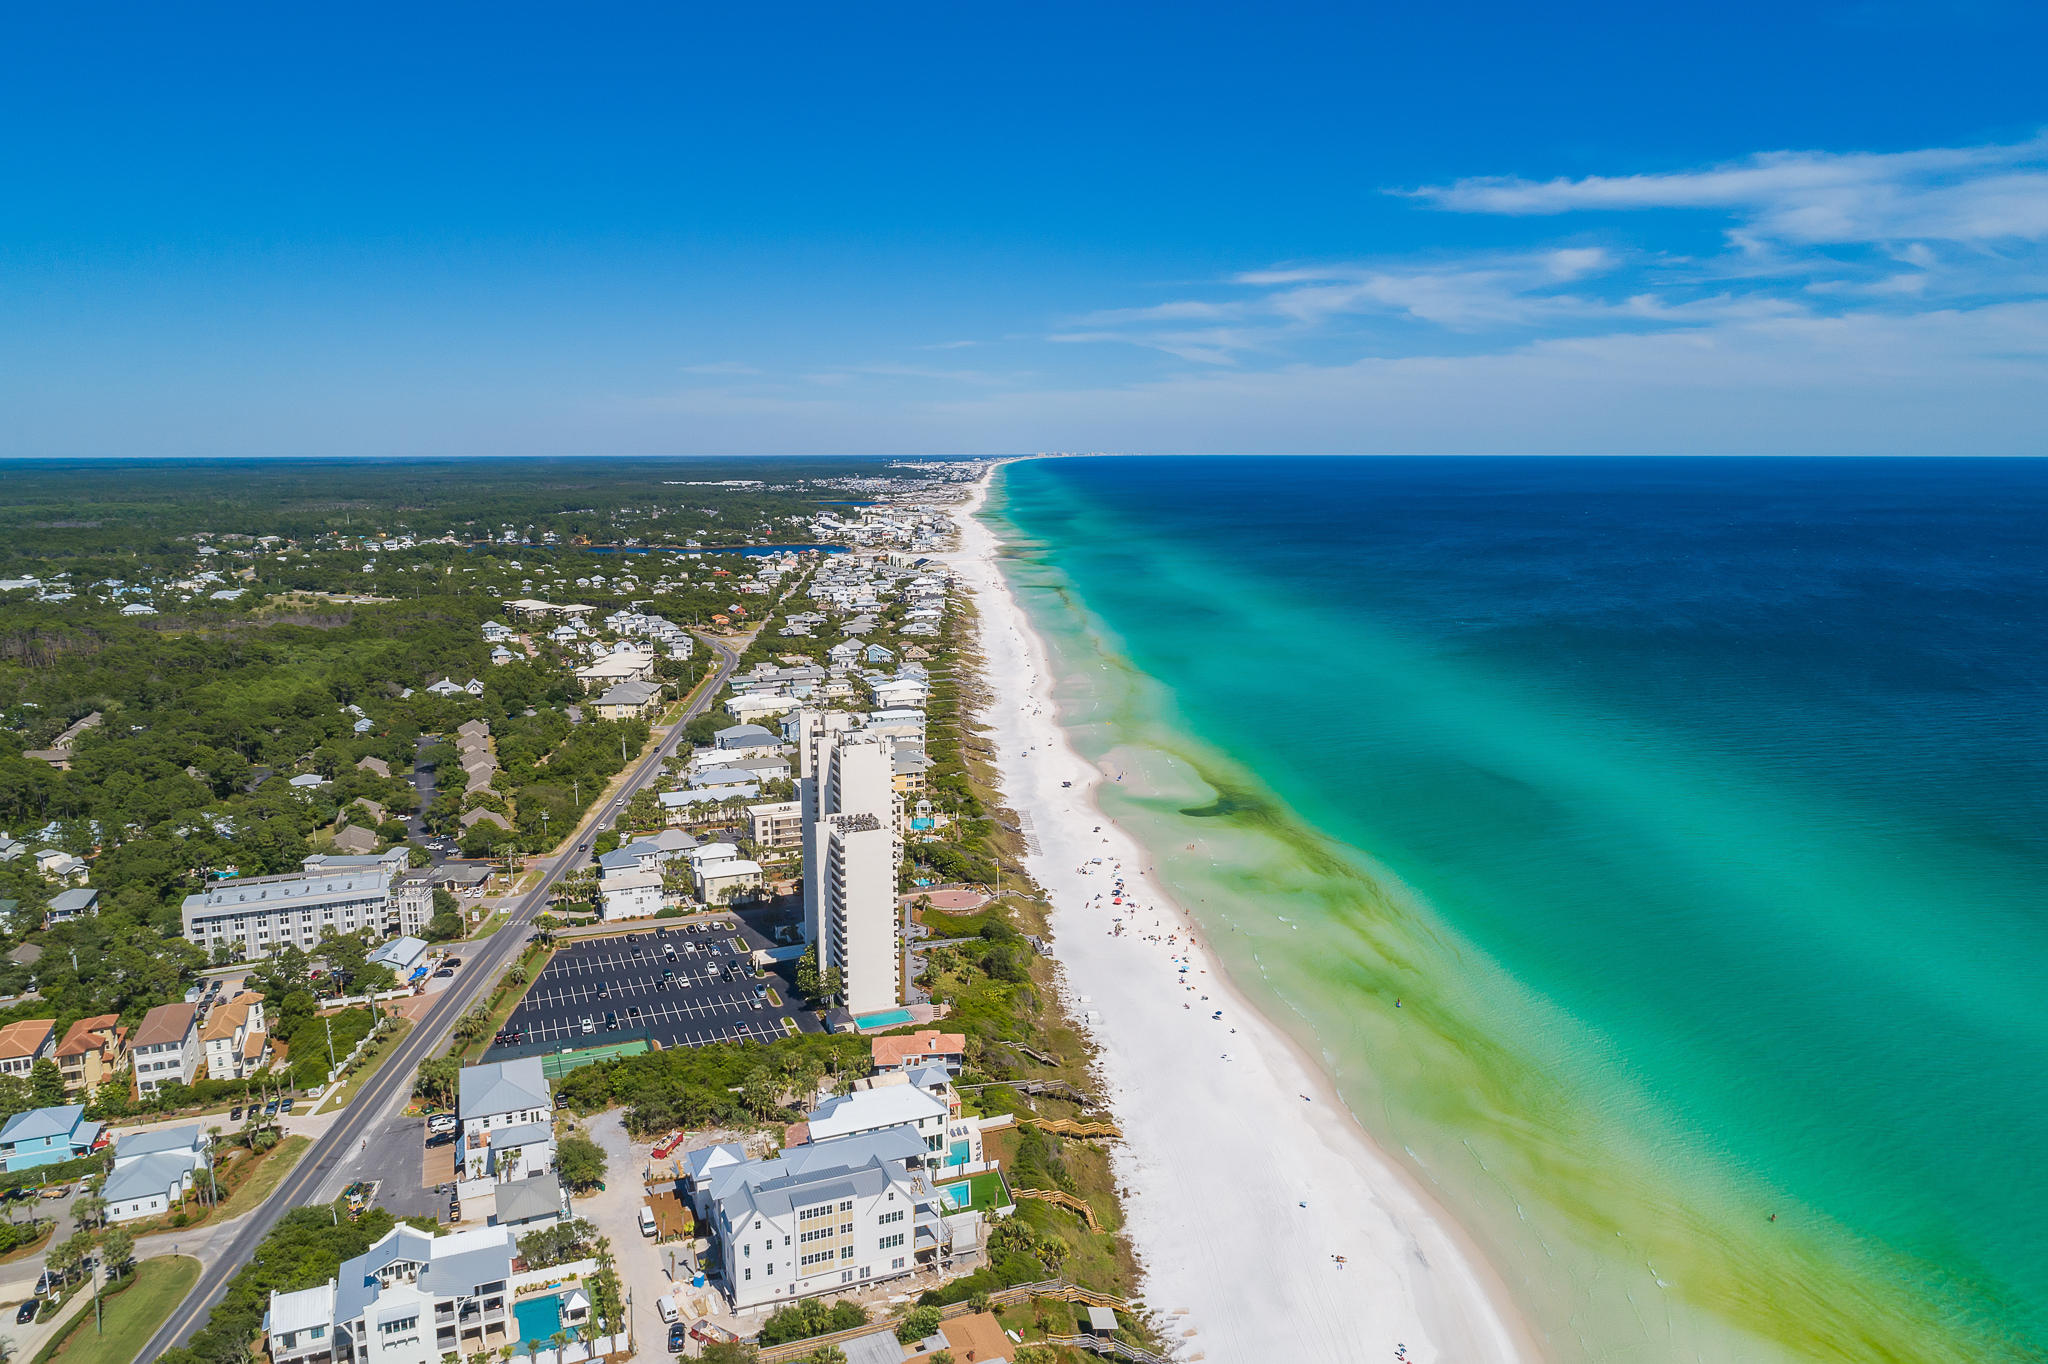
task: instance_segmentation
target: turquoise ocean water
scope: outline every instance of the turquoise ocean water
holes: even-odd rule
[[[1000,472],[990,514],[1014,549],[1007,570],[1068,675],[1061,700],[1080,747],[1129,779],[1108,785],[1105,807],[1143,833],[1248,988],[1325,1061],[1368,1129],[1443,1191],[1562,1358],[2034,1359],[2048,1347],[2048,462],[2020,461],[1089,459],[1023,461]],[[1200,772],[1198,797],[1143,774]]]

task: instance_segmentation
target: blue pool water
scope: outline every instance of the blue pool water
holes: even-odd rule
[[[893,1027],[912,1022],[914,1018],[909,1011],[904,1009],[897,1009],[862,1015],[857,1021],[862,1028]]]
[[[557,1295],[550,1294],[530,1297],[516,1302],[514,1306],[514,1316],[518,1326],[523,1349],[528,1350],[548,1346],[553,1335],[561,1329],[560,1299]]]

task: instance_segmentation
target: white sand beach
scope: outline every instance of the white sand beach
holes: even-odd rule
[[[1419,1186],[1374,1146],[1323,1076],[1287,1037],[1251,1010],[1223,978],[1183,915],[1145,872],[1147,854],[1096,808],[1098,771],[1070,747],[1055,719],[1046,654],[997,570],[995,534],[976,517],[987,482],[960,509],[961,549],[947,556],[976,601],[994,705],[986,716],[1005,793],[1039,842],[1028,868],[1053,899],[1055,947],[1071,1012],[1087,1020],[1124,1140],[1115,1147],[1115,1171],[1126,1192],[1129,1231],[1144,1269],[1143,1296],[1182,1358],[1215,1361],[1507,1361],[1539,1358],[1532,1339],[1495,1276]],[[1123,935],[1111,934],[1113,913],[1126,915]],[[1125,907],[1110,909],[1120,876]]]

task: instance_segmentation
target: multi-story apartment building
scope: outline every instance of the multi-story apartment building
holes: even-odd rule
[[[432,874],[424,870],[403,872],[393,883],[390,894],[398,935],[425,939],[428,924],[434,914],[434,891],[436,887]]]
[[[52,1057],[56,1048],[54,1019],[17,1020],[0,1028],[0,1074],[27,1079],[36,1061]]]
[[[185,897],[182,908],[184,936],[211,952],[223,947],[242,959],[265,956],[287,945],[313,950],[325,930],[351,934],[365,929],[386,937],[393,927],[390,888],[393,875],[388,864],[378,862],[373,866],[224,880],[211,883],[202,892]]]
[[[907,1275],[947,1254],[952,1243],[944,1214],[950,1207],[926,1177],[926,1140],[906,1126],[789,1148],[771,1159],[746,1160],[738,1147],[719,1147],[691,1154],[689,1186],[701,1220],[715,1233],[714,1251],[736,1313],[791,1299],[871,1284]]]
[[[763,849],[775,849],[795,847],[801,845],[803,823],[801,803],[796,801],[755,804],[747,807],[750,823],[750,835],[754,844]]]
[[[112,1078],[120,1070],[128,1055],[128,1030],[120,1026],[118,1015],[110,1014],[81,1019],[72,1024],[57,1047],[54,1058],[63,1076],[67,1092],[87,1094]]]
[[[268,1065],[271,1048],[266,1029],[262,993],[241,990],[232,998],[216,1005],[207,1018],[201,1034],[202,1049],[208,1077],[215,1079],[244,1079]]]
[[[335,1279],[316,1287],[289,1293],[272,1292],[263,1327],[272,1364],[435,1364],[449,1356],[468,1358],[518,1344],[518,1332],[511,1311],[511,1283],[516,1246],[509,1228],[485,1227],[435,1236],[401,1224],[390,1231],[362,1255],[343,1262]]]
[[[818,946],[820,968],[838,967],[842,975],[845,1007],[855,1016],[895,1007],[901,1001],[900,932],[896,893],[902,854],[899,795],[892,785],[893,757],[888,739],[834,726],[835,712],[806,712],[798,716],[807,937]]]
[[[201,1057],[199,1011],[195,1003],[177,1003],[158,1006],[145,1014],[130,1044],[137,1089],[140,1096],[148,1096],[162,1085],[173,1081],[190,1084],[196,1076]]]

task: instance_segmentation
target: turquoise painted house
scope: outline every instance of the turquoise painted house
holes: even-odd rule
[[[0,1162],[9,1173],[68,1160],[90,1152],[102,1129],[101,1123],[84,1121],[82,1104],[38,1109],[14,1115],[0,1129]]]

